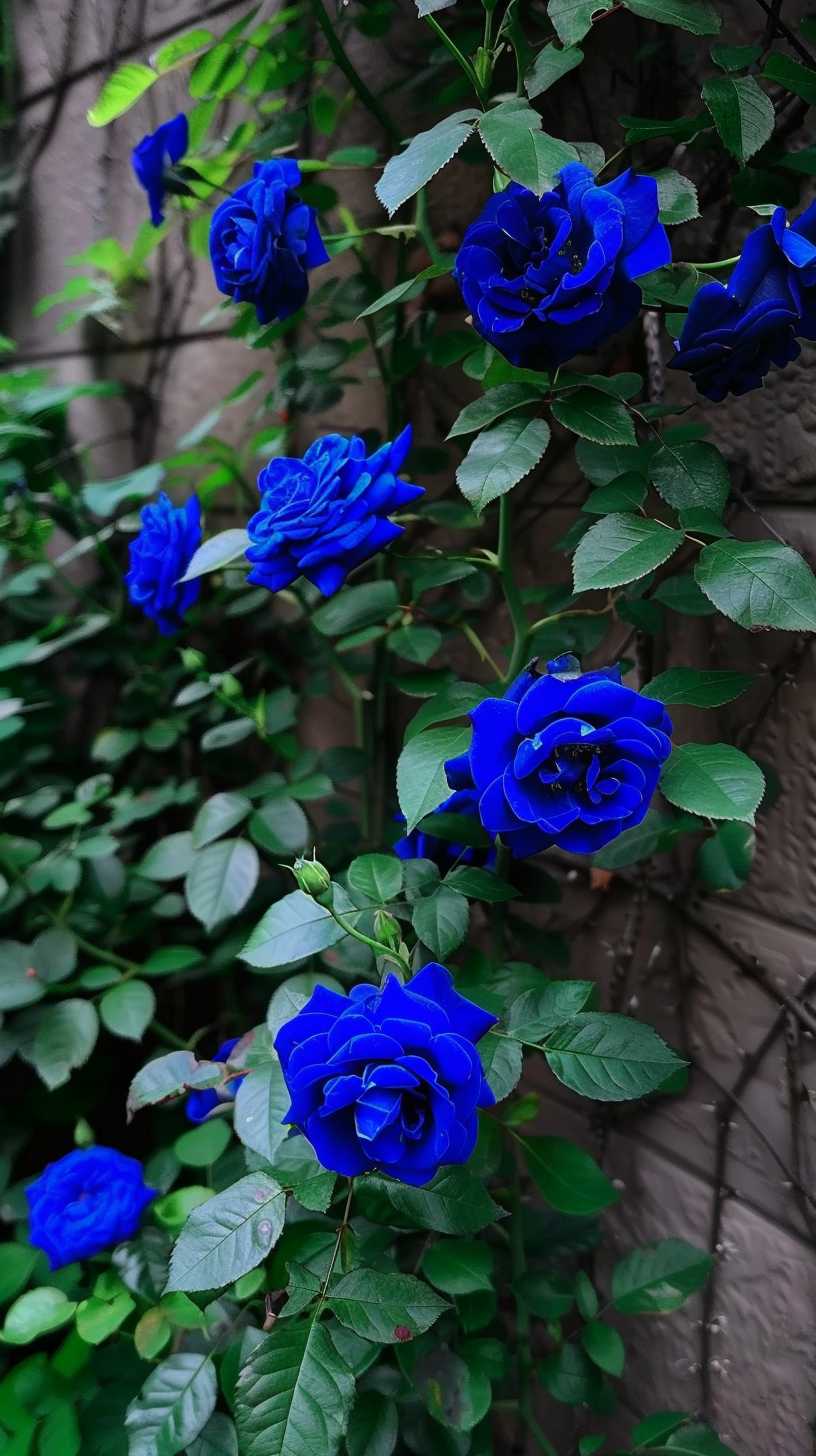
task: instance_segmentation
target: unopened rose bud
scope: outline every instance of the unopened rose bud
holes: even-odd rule
[[[317,859],[307,860],[300,858],[295,861],[293,872],[300,888],[322,905],[327,907],[331,905],[333,900],[333,890],[330,873]]]
[[[398,950],[402,941],[402,931],[399,923],[394,916],[385,911],[377,911],[374,918],[374,937],[383,945],[394,950]]]
[[[194,649],[184,648],[180,653],[182,664],[186,670],[193,672],[202,669],[205,665],[205,659],[202,653]]]

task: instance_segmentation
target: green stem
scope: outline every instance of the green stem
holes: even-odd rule
[[[521,1301],[517,1299],[516,1312],[516,1351],[518,1375],[518,1405],[519,1415],[547,1456],[559,1456],[554,1447],[540,1427],[534,1415],[532,1407],[532,1363],[530,1333],[530,1314]],[[516,1169],[510,1225],[510,1248],[513,1282],[516,1286],[526,1271],[526,1262],[524,1249],[520,1181]]]
[[[323,242],[329,244],[364,238],[373,236],[400,237],[407,235],[413,236],[417,232],[414,224],[406,223],[363,229],[358,231],[341,233],[322,236]]]
[[[333,59],[363,104],[395,144],[399,145],[403,141],[400,129],[381,105],[359,75],[346,54],[337,32],[335,24],[330,17],[322,0],[311,0],[312,8]]]
[[[462,621],[458,624],[459,628],[476,651],[481,660],[488,663],[498,679],[503,676],[501,669],[495,661],[474,630],[467,622]]]
[[[347,1197],[341,1223],[337,1230],[335,1243],[327,1272],[320,1290],[314,1316],[316,1320],[325,1301],[334,1269],[341,1246],[343,1235],[349,1226],[349,1217],[353,1196],[354,1180],[350,1177]]]
[[[513,681],[523,667],[529,638],[529,631],[527,619],[519,588],[515,578],[513,558],[513,529],[511,495],[508,493],[501,497],[500,504],[498,553],[500,581],[510,614],[514,637],[513,648],[505,680],[508,684]]]
[[[178,1036],[172,1031],[161,1023],[154,1019],[149,1023],[149,1027],[156,1037],[166,1045],[179,1050],[188,1050],[189,1046],[188,1042]]]
[[[455,43],[438,23],[432,15],[425,15],[425,19],[457,62],[473,86],[481,106],[486,110],[489,98],[485,90],[479,80],[473,67]]]
[[[378,957],[384,957],[394,962],[407,975],[408,968],[402,958],[397,955],[392,948],[365,935],[349,923],[347,919],[333,908],[329,907],[332,916],[337,924],[347,933],[373,950]]]
[[[740,254],[729,258],[713,262],[695,261],[688,261],[675,264],[675,266],[680,267],[693,268],[699,271],[712,272],[721,270],[732,267],[739,261]]]

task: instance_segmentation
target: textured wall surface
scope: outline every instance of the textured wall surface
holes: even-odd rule
[[[600,1158],[622,1194],[608,1221],[618,1253],[635,1241],[676,1233],[717,1253],[710,1288],[676,1316],[628,1324],[632,1355],[625,1382],[622,1433],[643,1409],[701,1409],[744,1456],[806,1456],[814,1450],[816,1301],[816,1121],[806,1090],[816,1085],[814,1054],[816,963],[816,668],[812,646],[786,634],[764,636],[669,614],[670,625],[653,670],[680,663],[774,670],[721,716],[721,737],[749,749],[779,776],[779,795],[760,818],[757,861],[747,889],[729,898],[695,899],[684,894],[685,866],[660,864],[602,889],[590,889],[585,872],[557,865],[566,893],[559,907],[541,907],[540,921],[555,929],[579,926],[573,972],[599,976],[608,1008],[637,1011],[686,1052],[693,1064],[687,1093],[652,1107],[590,1112],[543,1073],[541,1130],[575,1135]],[[206,317],[218,301],[207,267],[190,265],[177,238],[150,264],[154,282],[140,291],[120,339],[92,326],[54,335],[55,313],[32,318],[33,302],[64,282],[63,260],[104,235],[132,238],[145,210],[127,163],[132,144],[182,100],[167,83],[110,128],[93,132],[84,119],[106,72],[122,57],[141,58],[189,22],[225,29],[246,0],[15,0],[19,85],[18,156],[25,180],[21,220],[11,244],[2,326],[20,342],[20,360],[54,365],[58,379],[116,378],[129,386],[123,402],[85,401],[73,418],[77,437],[90,444],[97,478],[113,476],[173,448],[178,437],[259,361],[226,335],[228,314]],[[728,521],[737,535],[768,534],[758,509],[774,530],[816,562],[816,519],[811,505],[816,478],[816,370],[807,363],[770,377],[766,390],[710,414],[719,443],[738,471],[748,505]],[[565,558],[547,553],[570,522],[570,479],[548,469],[547,480],[531,477],[522,487],[520,567],[525,582],[566,574]],[[465,399],[453,397],[460,386],[431,372],[411,389],[411,412],[426,440],[446,429]],[[472,214],[485,180],[456,162],[432,198],[432,214],[460,229]],[[308,420],[312,431],[382,418],[379,387],[366,381],[328,418]],[[715,718],[689,712],[676,715],[679,737],[719,736]],[[382,219],[365,176],[348,196],[360,221]],[[358,42],[357,64],[378,89],[384,82],[379,51]],[[341,144],[371,139],[366,118],[353,117]],[[731,4],[729,40],[740,39],[739,10]],[[491,647],[500,648],[504,627],[498,613]],[[579,102],[567,134],[582,135]],[[326,714],[315,707],[315,733],[326,732]],[[629,108],[619,104],[610,80],[610,115]],[[225,427],[240,431],[237,412]]]

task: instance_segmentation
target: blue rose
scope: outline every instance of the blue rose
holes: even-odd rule
[[[369,457],[361,437],[324,436],[309,447],[302,459],[284,457],[272,459],[259,476],[260,508],[247,525],[252,543],[245,553],[253,568],[247,580],[277,592],[303,575],[327,597],[337,591],[351,571],[401,535],[404,528],[388,519],[391,514],[423,494],[423,489],[396,478],[410,448],[411,428],[406,427],[395,442],[386,444]]]
[[[282,158],[255,164],[252,178],[219,205],[212,218],[210,233],[210,253],[217,287],[236,302],[253,303],[260,324],[290,317],[305,303],[309,291],[308,270],[330,260],[318,231],[314,209],[303,203],[294,190],[302,180],[299,167],[295,160]]]
[[[576,355],[596,348],[635,319],[642,304],[642,292],[633,280],[671,261],[668,237],[658,218],[657,182],[651,177],[638,177],[628,170],[612,182],[596,185],[593,173],[577,161],[562,168],[555,189],[539,197],[514,182],[487,202],[478,220],[468,228],[453,269],[477,331],[514,365],[549,371]]]
[[[411,833],[400,838],[393,846],[395,852],[403,861],[420,858],[431,860],[445,873],[457,864],[474,865],[478,867],[492,868],[496,858],[495,848],[466,846],[440,838],[427,830],[421,830],[417,826]],[[436,814],[453,813],[478,818],[478,794],[472,789],[463,789],[453,794],[432,812]],[[404,817],[399,815],[400,820],[405,823]]]
[[[138,1161],[116,1150],[104,1147],[92,1147],[84,1150],[75,1150],[53,1163],[26,1190],[30,1211],[30,1242],[47,1253],[51,1270],[59,1269],[77,1259],[86,1258],[133,1236],[137,1230],[145,1207],[157,1194],[145,1185],[142,1166]]]
[[[721,402],[729,394],[742,395],[760,386],[772,363],[782,368],[801,353],[797,337],[816,339],[816,202],[789,228],[784,209],[778,207],[768,223],[754,230],[746,240],[738,262],[726,286],[715,280],[704,285],[694,296],[670,368],[688,371],[698,391],[714,402]]]
[[[450,787],[475,786],[479,796],[479,816],[484,827],[503,841],[517,858],[533,855],[553,845],[578,854],[591,854],[643,820],[659,779],[661,765],[670,754],[672,725],[663,705],[621,684],[619,668],[581,674],[577,660],[567,657],[551,662],[545,675],[538,674],[533,663],[511,685],[502,699],[487,699],[470,712],[474,732],[469,752],[445,764]]]
[[[197,496],[191,496],[182,507],[175,508],[165,493],[160,493],[158,501],[147,505],[141,511],[142,529],[130,545],[130,569],[124,578],[130,600],[158,625],[162,635],[172,635],[182,627],[185,612],[197,601],[202,585],[199,577],[180,585],[179,578],[183,576],[201,540],[200,507]]]
[[[486,1081],[476,1044],[498,1019],[456,993],[449,971],[431,962],[404,987],[390,974],[382,988],[359,984],[348,997],[318,986],[302,1010],[279,1030],[275,1043],[292,1103],[285,1119],[305,1133],[323,1167],[349,1177],[376,1170],[416,1187],[426,1184],[443,1165],[465,1163],[473,1151],[478,1131],[477,1108],[491,1106],[495,1099]]]
[[[153,226],[157,227],[164,221],[163,206],[167,188],[166,171],[168,166],[178,163],[187,151],[188,143],[188,124],[186,115],[181,113],[172,120],[162,124],[155,132],[144,137],[132,151],[132,164],[137,180],[147,193]]]
[[[216,1107],[234,1100],[243,1078],[236,1078],[222,1087],[191,1091],[187,1098],[185,1110],[187,1119],[194,1124],[202,1123]],[[241,1038],[237,1037],[228,1040],[221,1044],[212,1060],[224,1064]]]

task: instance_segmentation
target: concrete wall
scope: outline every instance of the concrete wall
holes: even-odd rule
[[[577,974],[599,976],[609,1008],[635,1010],[687,1051],[693,1065],[687,1094],[649,1110],[587,1109],[539,1072],[545,1102],[540,1129],[579,1136],[620,1184],[622,1199],[608,1219],[615,1248],[674,1233],[713,1250],[718,1258],[709,1290],[678,1315],[628,1325],[634,1352],[625,1378],[621,1432],[629,1427],[629,1411],[700,1408],[744,1456],[806,1456],[814,1450],[816,1301],[814,1115],[806,1090],[815,1085],[812,992],[816,970],[816,672],[812,645],[785,634],[752,636],[715,620],[670,616],[653,669],[679,663],[774,670],[715,723],[715,715],[677,714],[680,736],[716,735],[749,749],[779,776],[782,792],[760,821],[757,861],[747,890],[727,898],[694,898],[685,865],[661,865],[593,890],[583,872],[563,870],[565,901],[541,914],[550,928],[580,927],[572,965]],[[165,450],[258,361],[227,335],[228,315],[199,323],[218,300],[207,267],[189,268],[184,250],[173,240],[119,340],[85,328],[54,335],[55,314],[32,319],[32,303],[64,281],[63,260],[103,235],[131,238],[146,209],[127,165],[132,143],[182,102],[171,80],[108,130],[89,130],[84,117],[107,71],[123,56],[141,59],[176,30],[195,22],[220,31],[241,12],[246,0],[206,5],[188,0],[15,0],[20,97],[17,153],[25,178],[21,215],[7,267],[3,327],[20,342],[20,360],[54,365],[58,378],[117,378],[128,382],[127,399],[83,404],[74,418],[78,435],[91,443],[97,478],[115,475]],[[707,414],[728,457],[741,465],[744,496],[779,534],[816,559],[816,530],[811,502],[816,475],[816,373],[809,363],[772,376],[765,391]],[[526,582],[566,572],[565,559],[544,554],[575,516],[567,504],[571,479],[548,474],[523,485],[521,521],[539,521],[519,539],[520,570]],[[464,399],[459,385],[430,373],[411,389],[411,409],[427,440],[447,428]],[[457,163],[431,198],[437,225],[460,227],[472,216],[486,182]],[[341,427],[380,417],[378,387],[365,383],[326,422]],[[383,79],[377,45],[358,44],[358,64],[378,87]],[[737,534],[768,534],[748,505],[730,521]],[[753,11],[741,22],[732,5],[730,40],[756,38]],[[378,215],[364,178],[354,199],[360,217]],[[354,118],[343,143],[368,138],[366,118]],[[492,645],[500,650],[505,626],[497,613]],[[628,110],[610,84],[610,113]],[[577,118],[567,134],[581,135],[580,104]]]

